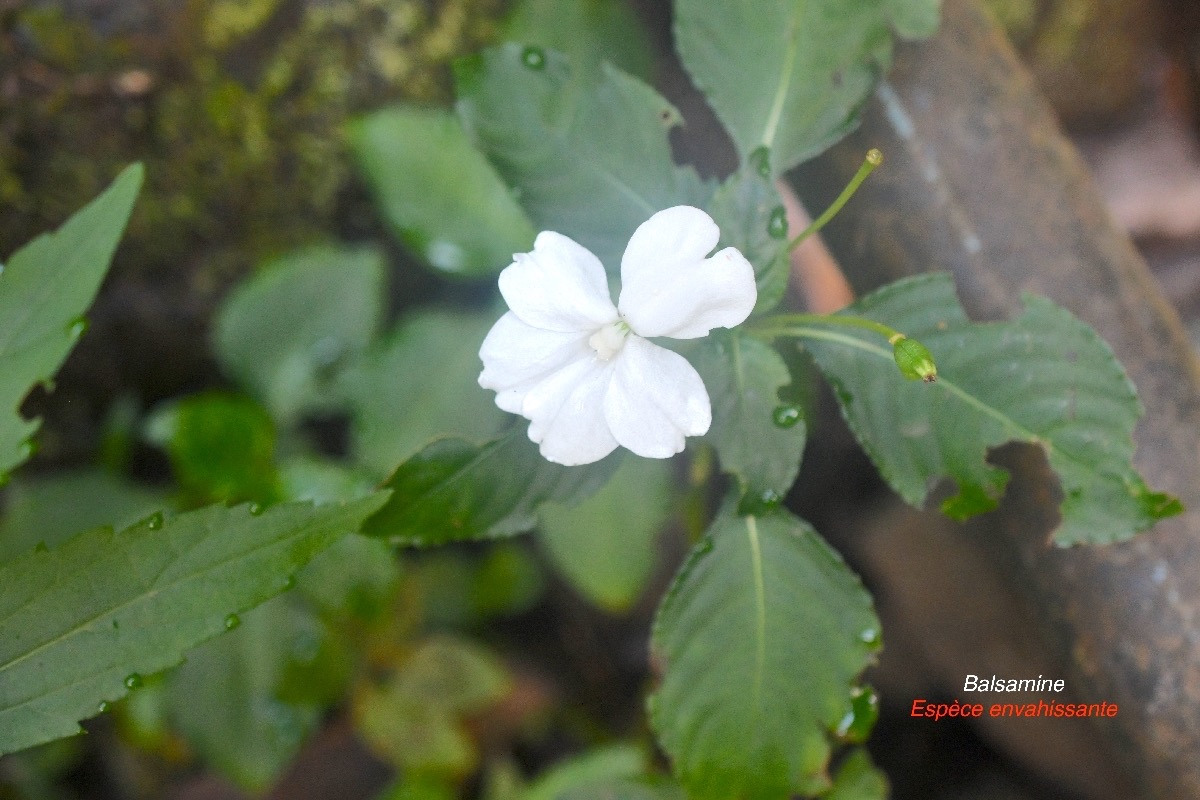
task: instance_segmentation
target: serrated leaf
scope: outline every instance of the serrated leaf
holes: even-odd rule
[[[354,458],[380,477],[386,475],[438,436],[452,435],[481,443],[499,432],[507,416],[496,407],[491,394],[480,390],[477,380],[481,367],[479,349],[494,319],[484,315],[445,311],[423,311],[409,316],[383,341],[378,343],[339,379],[340,391],[353,411],[352,448]]]
[[[788,230],[784,206],[774,183],[751,167],[744,167],[717,188],[711,200],[709,212],[721,230],[721,247],[730,246],[737,248],[754,266],[758,294],[755,309],[759,314],[777,306],[786,291],[791,263],[788,248]]]
[[[771,505],[782,500],[797,476],[806,440],[804,420],[794,416],[785,427],[775,423],[775,412],[782,405],[777,392],[792,381],[783,359],[768,344],[735,332],[723,336],[713,336],[695,351],[692,362],[703,379],[712,401],[713,423],[706,437],[715,446],[722,469],[736,475],[743,496]]]
[[[611,611],[625,611],[637,600],[653,570],[658,552],[657,539],[671,512],[671,465],[668,461],[626,457],[609,482],[594,495],[573,507],[550,503],[541,510],[540,541],[550,560],[571,584],[592,602]]]
[[[286,668],[298,646],[319,635],[319,622],[283,595],[240,616],[240,624],[234,631],[207,642],[189,653],[185,662],[168,677],[168,703],[173,720],[203,761],[248,791],[263,791],[296,754],[304,740],[319,720],[320,709],[312,705],[302,706],[281,701],[278,691]]]
[[[867,750],[858,748],[849,753],[840,763],[832,787],[829,792],[821,795],[822,800],[886,800],[889,796],[889,786],[885,775],[873,765]]]
[[[367,522],[362,531],[367,535],[385,537],[402,544],[430,545],[456,541],[513,535],[534,528],[538,508],[547,501],[577,502],[597,490],[614,471],[619,459],[612,455],[596,463],[578,467],[567,467],[546,461],[522,429],[515,429],[503,437],[481,446],[458,439],[439,439],[399,466],[384,486],[393,492],[391,500]]]
[[[413,250],[426,264],[444,274],[472,277],[496,274],[511,262],[512,253],[530,250],[536,232],[503,181],[463,132],[461,124],[448,110],[402,106],[377,111],[354,122],[350,128],[350,142],[360,169],[375,194],[384,217],[397,238]]]
[[[212,506],[169,519],[153,518],[119,532],[101,528],[80,535],[52,551],[28,553],[0,568],[0,754],[79,732],[76,721],[97,714],[100,703],[117,699],[127,693],[126,680],[130,675],[155,673],[180,661],[183,651],[225,630],[227,615],[242,612],[287,588],[290,575],[380,507],[387,497],[380,493],[340,506],[278,505],[256,516],[243,507]]]
[[[838,326],[813,326],[822,338],[804,342],[835,390],[851,428],[889,484],[910,504],[922,505],[935,478],[952,478],[959,491],[942,505],[948,515],[961,519],[994,508],[1007,482],[1007,472],[986,463],[987,450],[1013,440],[1041,445],[1062,485],[1061,521],[1053,536],[1059,545],[1121,541],[1182,509],[1174,498],[1150,490],[1132,467],[1134,424],[1142,412],[1133,386],[1108,347],[1091,328],[1045,298],[1027,296],[1022,314],[1010,322],[970,323],[946,274],[930,274],[899,281],[860,300],[848,312],[876,319],[926,344],[938,364],[938,381],[931,384],[903,380],[895,366],[891,350],[878,335]]]
[[[657,211],[683,203],[702,205],[707,193],[693,170],[674,166],[667,134],[681,119],[676,109],[644,83],[605,64],[598,81],[581,86],[574,78],[566,58],[557,52],[538,50],[535,59],[521,46],[509,43],[457,64],[458,110],[467,131],[509,184],[519,188],[519,200],[538,230],[552,230],[571,237],[598,256],[610,271],[616,270],[633,230]]]
[[[125,227],[142,182],[143,170],[139,163],[125,169],[107,190],[70,218],[56,232],[40,236],[13,254],[7,265],[0,266],[0,478],[29,457],[31,451],[25,444],[40,426],[38,421],[27,421],[18,413],[22,401],[34,384],[50,380],[84,331],[83,314],[91,305]]]
[[[214,349],[224,370],[265,404],[279,422],[289,423],[300,413],[327,403],[328,383],[336,366],[366,347],[375,334],[382,313],[383,259],[375,249],[316,246],[275,259],[234,291],[218,311],[213,334]]]
[[[584,75],[594,75],[599,71],[602,63],[606,62],[644,81],[650,81],[653,71],[653,47],[646,31],[629,4],[620,0],[521,0],[515,7],[505,23],[502,38],[528,45],[534,45],[559,51],[568,57],[575,71]]]
[[[781,510],[763,517],[737,517],[727,510],[721,514],[683,566],[659,610],[652,633],[652,656],[662,672],[660,686],[650,699],[651,723],[681,782],[695,800],[736,798],[771,800],[825,788],[831,732],[850,711],[852,686],[877,647],[878,624],[867,592],[837,554],[803,522]]]
[[[900,19],[905,33],[921,32],[928,27],[928,14],[916,14],[913,7],[927,7],[930,0],[792,0],[764,3],[757,0],[675,0],[675,24],[677,47],[684,65],[733,138],[744,160],[761,147],[767,149],[771,173],[776,176],[831,146],[856,125],[858,111],[891,61],[892,47],[890,31],[893,18]]]

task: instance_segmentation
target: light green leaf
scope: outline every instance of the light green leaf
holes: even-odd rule
[[[374,751],[399,768],[416,772],[430,771],[463,774],[474,765],[477,755],[474,745],[461,724],[463,717],[480,712],[503,698],[511,688],[508,674],[501,662],[485,649],[467,641],[443,636],[428,639],[382,688],[368,690],[356,698],[355,715],[360,733]]]
[[[790,383],[791,378],[785,362],[770,346],[735,332],[727,335],[710,337],[694,354],[692,362],[702,377],[712,400],[713,423],[706,437],[716,448],[722,469],[735,475],[742,493],[748,501],[771,505],[780,502],[797,477],[806,439],[805,426],[798,407],[780,403],[778,390]],[[776,423],[776,413],[785,409],[792,412],[783,418],[783,425]]]
[[[595,492],[615,470],[619,457],[614,455],[587,466],[567,467],[546,461],[521,427],[481,447],[458,439],[439,439],[399,466],[384,486],[393,490],[392,499],[363,526],[365,535],[384,537],[401,544],[430,545],[453,541],[514,535],[535,527],[537,509],[547,501],[574,503]]]
[[[889,484],[910,504],[922,505],[935,478],[950,477],[958,484],[958,494],[942,503],[943,512],[960,519],[994,508],[1007,483],[1008,473],[987,463],[987,450],[1013,440],[1041,445],[1062,486],[1061,522],[1053,537],[1059,545],[1121,541],[1182,509],[1176,499],[1150,490],[1132,467],[1132,430],[1142,411],[1133,386],[1108,347],[1090,327],[1044,298],[1026,297],[1023,314],[1010,322],[970,323],[956,298],[951,277],[934,273],[899,281],[864,298],[847,311],[884,322],[929,347],[938,365],[938,381],[931,384],[903,380],[893,361],[892,349],[875,334],[839,326],[812,326],[820,338],[805,343],[834,388],[851,428]]]
[[[592,785],[639,777],[645,772],[648,766],[646,755],[642,748],[632,744],[620,743],[594,749],[550,768],[520,795],[520,800],[558,800],[573,790],[579,790]]]
[[[620,0],[520,0],[507,20],[503,32],[503,38],[520,43],[559,51],[568,57],[575,72],[590,76],[597,74],[603,62],[607,62],[629,74],[648,82],[653,76],[653,48],[646,30],[629,4]]]
[[[125,227],[142,182],[143,172],[141,164],[127,167],[106,191],[70,218],[57,232],[40,236],[13,254],[7,265],[0,265],[0,484],[10,470],[28,458],[32,451],[27,443],[38,428],[39,421],[26,421],[19,413],[20,404],[34,384],[50,380],[87,327],[83,315],[93,301]]]
[[[468,140],[459,121],[448,110],[402,106],[377,111],[351,124],[350,141],[361,170],[376,195],[384,217],[397,237],[433,268],[445,274],[473,277],[495,274],[511,262],[512,253],[531,250],[535,232],[520,207],[488,161]]]
[[[787,247],[789,234],[784,205],[772,181],[758,173],[753,167],[746,166],[728,178],[714,193],[708,210],[721,231],[720,247],[731,246],[738,249],[754,266],[758,295],[754,311],[761,313],[774,308],[783,297],[788,283],[791,264]]]
[[[852,710],[851,687],[878,647],[879,626],[866,591],[842,561],[806,524],[782,511],[762,517],[739,517],[724,511],[684,565],[659,610],[652,634],[652,658],[662,669],[661,684],[650,700],[651,723],[681,782],[695,800],[739,798],[771,800],[825,788],[831,733]]]
[[[376,475],[386,476],[437,436],[452,435],[479,442],[497,434],[508,417],[495,406],[493,394],[480,389],[477,379],[482,367],[478,353],[488,330],[495,320],[490,316],[447,311],[423,311],[407,317],[387,339],[373,347],[360,362],[348,369],[339,381],[341,390],[353,412],[352,456]]]
[[[676,43],[684,65],[731,134],[744,161],[760,147],[768,152],[771,175],[777,175],[830,147],[856,125],[858,110],[890,64],[892,52],[890,29],[894,16],[900,18],[905,34],[928,29],[928,13],[918,14],[931,0],[783,0],[765,3],[758,0],[675,0]]]
[[[540,541],[553,564],[577,590],[600,607],[617,612],[627,610],[638,599],[656,563],[658,535],[671,513],[671,465],[669,461],[626,457],[609,482],[594,495],[573,507],[552,503],[541,509]]]
[[[188,742],[205,762],[245,789],[256,792],[265,789],[296,754],[305,737],[316,727],[320,710],[314,706],[299,706],[281,701],[278,690],[286,667],[297,650],[320,635],[318,622],[284,595],[239,616],[240,624],[232,632],[207,642],[189,653],[185,662],[168,677],[168,700],[171,716]]]
[[[580,88],[564,56],[556,52],[508,44],[459,63],[456,72],[459,98],[458,109],[467,131],[509,184],[520,188],[519,199],[538,230],[553,230],[572,238],[596,254],[610,271],[616,270],[627,243],[635,228],[659,210],[684,203],[700,206],[708,193],[691,169],[675,167],[666,133],[681,121],[677,110],[645,84],[605,64],[598,81]]]
[[[118,533],[103,528],[78,535],[53,551],[28,553],[0,568],[0,754],[79,732],[76,721],[97,714],[101,703],[119,698],[138,682],[137,675],[155,673],[180,661],[183,651],[225,630],[227,616],[240,613],[289,587],[289,575],[346,533],[354,530],[387,499],[384,492],[341,506],[280,505],[254,516],[246,507],[211,506],[164,521],[158,515]]]
[[[902,37],[908,39],[918,39],[930,37],[936,32],[939,26],[942,0],[891,0],[888,4],[888,12],[897,33]]]
[[[300,413],[325,404],[329,380],[339,364],[363,349],[374,337],[382,311],[383,258],[375,249],[317,246],[285,256],[268,264],[231,294],[218,312],[214,325],[214,349],[223,368],[265,404],[279,422],[289,423]]]
[[[566,791],[558,795],[555,800],[688,800],[686,793],[677,785],[665,781],[624,779],[608,781]]]
[[[854,750],[842,760],[835,777],[833,786],[828,793],[821,795],[822,800],[886,800],[889,796],[889,786],[885,775],[875,767],[865,749],[859,748]]]
[[[126,527],[156,511],[166,509],[171,504],[163,494],[127,481],[109,473],[91,468],[17,480],[7,488],[3,515],[0,519],[0,565],[40,544],[52,549],[76,534],[105,524],[118,529]]]

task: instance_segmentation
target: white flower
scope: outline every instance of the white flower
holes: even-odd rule
[[[648,341],[646,337],[700,338],[716,327],[734,327],[749,316],[757,299],[753,267],[734,247],[706,256],[718,243],[719,228],[707,214],[696,208],[678,205],[655,214],[634,232],[621,261],[622,288],[617,306],[612,304],[604,269],[592,252],[555,231],[539,233],[531,253],[514,254],[514,262],[499,275],[499,288],[510,309],[492,328],[479,350],[484,367],[478,384],[497,392],[496,403],[501,409],[530,419],[528,435],[548,460],[570,466],[598,461],[620,445],[644,457],[665,458],[683,450],[685,437],[705,434],[711,423],[711,402],[698,372],[681,356]]]

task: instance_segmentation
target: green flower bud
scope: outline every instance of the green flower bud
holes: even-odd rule
[[[925,382],[932,382],[936,380],[937,369],[932,356],[928,349],[918,341],[902,335],[898,335],[892,339],[895,361],[903,376],[910,380],[921,380]]]

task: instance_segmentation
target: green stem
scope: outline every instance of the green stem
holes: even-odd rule
[[[805,337],[812,329],[808,325],[836,325],[866,329],[880,334],[891,344],[905,335],[890,327],[871,319],[848,315],[825,315],[809,313],[798,313],[768,317],[760,323],[749,327],[750,333],[766,338],[774,338],[784,336]]]
[[[875,169],[882,164],[883,156],[879,149],[872,148],[866,155],[863,163],[855,175],[831,205],[806,229],[791,241],[788,246],[789,251],[793,250],[807,238],[823,228],[841,209],[855,193],[860,186]]]

